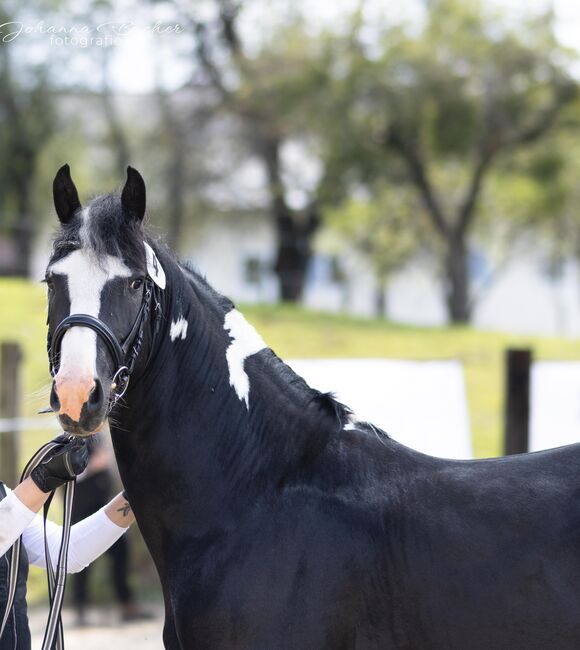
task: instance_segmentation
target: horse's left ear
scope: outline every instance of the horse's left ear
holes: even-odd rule
[[[145,213],[146,201],[146,192],[145,183],[139,172],[135,169],[129,166],[127,169],[127,179],[121,195],[121,201],[124,214],[127,218],[142,221]]]

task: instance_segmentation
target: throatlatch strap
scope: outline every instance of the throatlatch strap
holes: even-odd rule
[[[71,524],[72,506],[76,479],[65,484],[64,505],[64,517],[61,542],[56,571],[55,573],[50,556],[46,531],[46,521],[48,513],[55,491],[51,493],[44,506],[44,541],[48,580],[50,607],[48,620],[43,642],[42,650],[64,650],[64,641],[61,615],[67,572],[67,563]],[[20,536],[12,547],[9,577],[8,582],[8,597],[0,632],[0,641],[13,607],[18,577],[18,573],[22,536]],[[28,478],[35,467],[40,464],[55,447],[61,447],[59,443],[49,442],[40,448],[30,460],[26,466],[21,476],[20,482]]]

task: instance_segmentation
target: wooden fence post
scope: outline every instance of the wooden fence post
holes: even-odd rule
[[[505,455],[528,452],[529,447],[530,394],[530,375],[532,359],[532,351],[528,349],[507,349],[505,359]]]
[[[0,417],[11,419],[19,417],[20,411],[20,367],[22,356],[21,348],[17,343],[5,342],[0,345]],[[0,433],[0,479],[12,488],[17,484],[19,477],[19,434],[15,427],[15,431]]]

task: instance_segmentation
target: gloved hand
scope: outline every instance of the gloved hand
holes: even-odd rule
[[[67,482],[72,480],[86,468],[89,459],[88,448],[85,440],[77,439],[69,440],[60,435],[55,441],[64,444],[59,448],[55,448],[51,456],[46,459],[31,472],[30,476],[41,491],[48,493]]]

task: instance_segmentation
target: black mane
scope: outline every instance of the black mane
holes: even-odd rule
[[[267,370],[276,376],[276,380],[282,386],[287,386],[302,411],[299,418],[300,424],[309,434],[316,431],[328,432],[337,431],[343,428],[350,419],[352,412],[349,408],[335,399],[332,393],[324,393],[309,386],[306,381],[293,370],[269,348],[255,357],[267,356]],[[173,254],[169,253],[184,273],[186,279],[197,295],[208,301],[219,309],[223,319],[236,305],[228,298],[222,295],[211,286],[205,277],[189,264],[178,261]],[[249,358],[245,363],[253,363]]]

